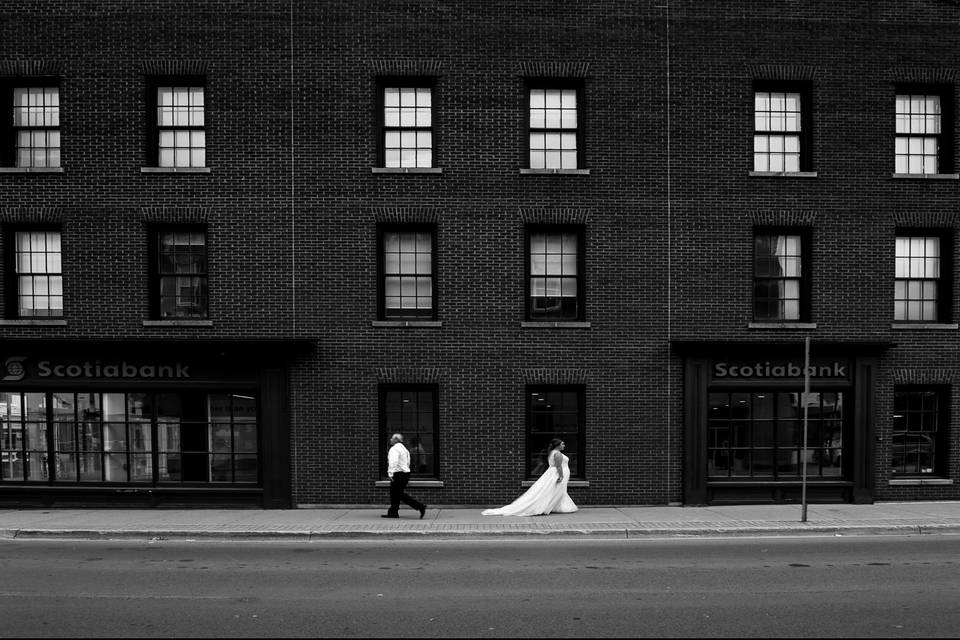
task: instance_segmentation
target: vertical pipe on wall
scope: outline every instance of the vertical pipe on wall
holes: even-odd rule
[[[296,272],[296,206],[295,141],[295,102],[296,92],[295,57],[294,0],[290,0],[288,30],[290,63],[289,67],[290,101],[289,111],[290,123],[290,182],[291,246],[291,331],[293,340],[297,338]],[[288,464],[287,476],[290,480],[287,486],[288,506],[296,506],[296,487],[292,486],[292,478],[298,478],[297,465],[298,458],[297,451],[298,439],[296,425],[297,421],[296,394],[293,390],[293,385],[288,382],[284,389],[290,409],[284,414],[289,426],[287,430]],[[286,381],[290,379],[289,369],[285,371]]]
[[[291,328],[295,338],[297,325],[296,304],[296,235],[296,213],[295,136],[295,86],[294,25],[294,0],[290,0],[289,17],[289,40],[290,62],[289,68],[290,96],[289,115],[290,137],[290,203],[291,225],[290,247],[291,267],[291,291],[290,295],[291,317]]]
[[[669,0],[665,0],[664,5],[660,8],[664,9],[665,29],[665,126],[666,131],[665,146],[665,155],[666,169],[665,173],[667,254],[666,265],[666,381],[665,398],[673,398],[672,383],[672,354],[671,350],[672,330],[672,273],[671,269],[672,253],[672,233],[671,172],[671,105],[670,14]],[[671,500],[671,485],[673,481],[673,437],[674,431],[672,405],[669,399],[666,404],[666,416],[667,432],[666,443],[667,477],[666,496],[669,503]],[[681,494],[683,484],[681,479]]]

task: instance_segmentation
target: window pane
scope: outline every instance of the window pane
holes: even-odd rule
[[[901,236],[896,239],[896,244],[894,304],[895,318],[902,321],[937,321],[938,309],[940,266],[940,238],[935,236]]]
[[[159,248],[154,274],[158,281],[160,317],[202,318],[207,316],[207,261],[205,232],[188,229],[182,229],[159,231],[156,238]]]
[[[531,130],[529,134],[530,168],[537,169],[547,168],[566,169],[577,169],[577,136],[576,129],[578,125],[576,90],[570,89],[530,89],[529,125]]]
[[[386,167],[432,167],[432,139],[431,88],[385,88],[384,93],[384,162]]]
[[[393,433],[403,433],[410,455],[411,472],[415,475],[437,476],[436,459],[436,418],[434,410],[435,392],[431,390],[408,388],[406,389],[392,389],[381,391],[381,403],[383,410],[381,417],[381,434],[384,441]]]
[[[537,319],[577,319],[579,311],[577,297],[580,293],[580,287],[577,279],[579,242],[579,235],[570,233],[546,233],[536,232],[529,235],[528,259],[530,266],[530,277],[528,288],[531,299],[529,307],[531,317]],[[573,276],[564,278],[558,277],[562,275]]]
[[[527,451],[527,473],[531,478],[540,475],[546,468],[546,454],[549,443],[553,438],[561,438],[567,447],[564,452],[570,459],[570,471],[572,477],[578,477],[583,451],[581,443],[583,427],[580,421],[581,396],[579,392],[544,387],[532,389],[528,392]]]
[[[383,259],[383,271],[384,309],[388,317],[430,317],[433,312],[433,281],[431,275],[433,270],[432,233],[411,231],[409,232],[384,232],[383,237],[384,252]],[[401,274],[400,278],[389,274]]]
[[[939,427],[940,410],[939,393],[935,391],[915,390],[917,391],[895,391],[894,406],[894,429],[892,437],[892,470],[894,474],[933,474],[936,469],[937,442],[940,436]]]
[[[802,260],[802,243],[799,235],[756,235],[754,243],[754,315],[757,320],[800,320],[801,279],[803,275]]]

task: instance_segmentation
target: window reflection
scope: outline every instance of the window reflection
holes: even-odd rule
[[[254,395],[230,393],[208,394],[192,392],[171,393],[3,392],[0,396],[0,482],[113,483],[156,483],[179,482],[210,483],[255,483],[259,481],[259,461],[257,403]]]
[[[749,393],[714,392],[708,395],[707,461],[709,477],[767,478],[772,479],[798,477],[805,471],[808,477],[838,478],[843,477],[843,392],[810,393],[807,397],[807,448],[803,448],[803,394],[794,392],[757,391]]]
[[[404,442],[410,454],[410,466],[412,477],[438,477],[436,432],[437,420],[435,413],[436,399],[436,390],[432,388],[417,387],[384,389],[382,393],[382,416],[381,439],[383,443],[394,433],[401,433],[404,437]]]
[[[528,388],[527,397],[527,477],[539,477],[548,467],[547,452],[550,441],[557,437],[565,442],[564,455],[568,456],[571,477],[582,477],[582,444],[583,392],[581,387],[563,387],[546,386]]]

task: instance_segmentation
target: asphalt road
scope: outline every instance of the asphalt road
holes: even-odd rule
[[[17,540],[0,540],[0,637],[624,637],[954,637],[960,625],[960,536],[860,536],[809,538],[623,540],[562,538],[482,541],[440,540],[325,541],[312,543]]]

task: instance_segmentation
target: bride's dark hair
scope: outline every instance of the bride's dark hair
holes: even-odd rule
[[[551,440],[547,451],[548,455],[562,443],[562,439],[555,438]]]

